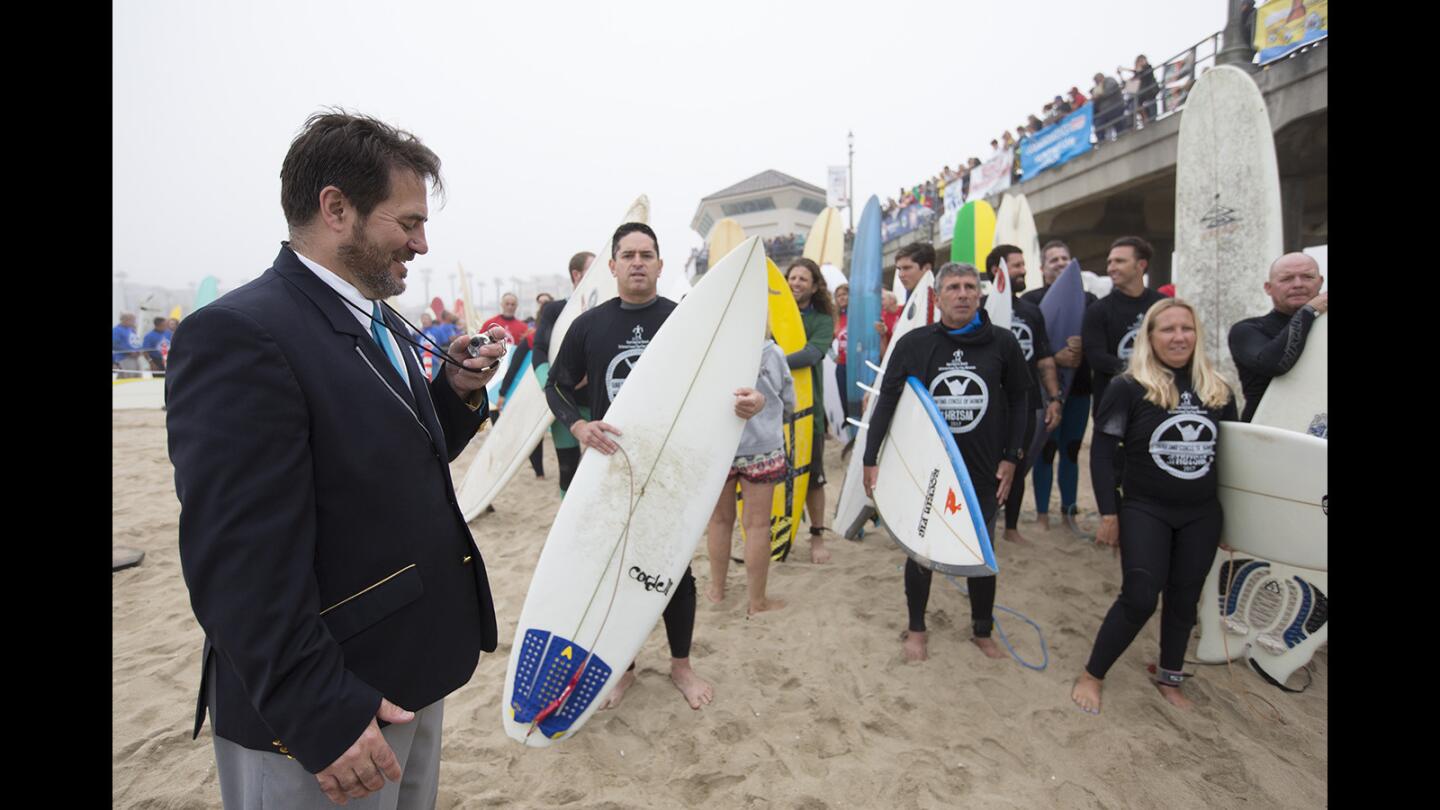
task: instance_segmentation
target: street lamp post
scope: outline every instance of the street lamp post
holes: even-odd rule
[[[847,206],[849,213],[849,228],[852,233],[854,230],[854,223],[853,206],[854,202],[853,185],[853,172],[854,140],[853,129],[847,133],[848,160],[847,181],[849,186],[848,191]]]

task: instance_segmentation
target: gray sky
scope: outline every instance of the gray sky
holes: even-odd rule
[[[419,268],[432,267],[431,294],[448,294],[446,277],[461,261],[478,288],[493,290],[493,279],[561,273],[572,252],[599,249],[635,195],[648,193],[667,271],[678,272],[701,239],[688,225],[702,196],[769,168],[824,186],[827,166],[846,162],[846,131],[854,129],[856,208],[872,193],[884,198],[974,154],[983,158],[989,141],[1074,84],[1087,94],[1094,72],[1130,66],[1139,52],[1156,65],[1225,25],[1225,0],[1150,1],[914,2],[733,2],[708,6],[679,2],[505,4],[433,0],[250,0],[244,3],[131,0],[114,3],[113,265],[130,280],[180,288],[211,273],[229,290],[267,269],[286,233],[278,199],[280,162],[304,118],[326,105],[372,114],[416,134],[441,157],[448,199],[431,201],[430,252],[413,260],[405,302],[422,303]]]

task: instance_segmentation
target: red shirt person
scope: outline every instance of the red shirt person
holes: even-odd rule
[[[506,330],[511,343],[518,345],[524,342],[532,327],[524,321],[515,317],[518,306],[518,298],[512,293],[505,293],[501,300],[502,312],[484,322],[481,331],[486,331],[492,326],[499,326]]]

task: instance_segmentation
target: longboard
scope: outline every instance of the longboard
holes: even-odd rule
[[[853,245],[850,274],[850,297],[847,312],[848,335],[846,377],[848,407],[858,415],[862,396],[861,385],[872,386],[876,377],[872,365],[879,365],[881,337],[870,325],[881,321],[882,258],[881,223],[882,216],[878,198],[872,194],[864,207]]]

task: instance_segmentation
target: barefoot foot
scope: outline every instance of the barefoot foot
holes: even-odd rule
[[[906,660],[915,662],[928,660],[928,641],[926,632],[906,631],[902,633],[903,645],[903,653]]]
[[[723,602],[725,597],[724,587],[708,586],[705,592],[708,599],[713,603],[719,604]]]
[[[1164,699],[1169,703],[1179,709],[1186,710],[1193,708],[1194,703],[1183,694],[1180,687],[1156,683],[1156,688]]]
[[[1037,522],[1043,530],[1048,531],[1050,528],[1050,522],[1048,513],[1038,513],[1036,519]]]
[[[758,605],[752,601],[749,605],[747,615],[752,616],[760,612],[779,610],[785,607],[787,603],[783,600],[774,598],[765,598]]]
[[[1001,659],[1007,656],[990,637],[975,637],[970,640],[983,651],[985,655],[993,659]]]
[[[611,692],[607,699],[601,707],[600,711],[612,709],[618,706],[622,700],[627,690],[634,685],[636,678],[634,670],[627,670]]]
[[[691,667],[688,659],[672,659],[671,680],[682,693],[691,708],[697,710],[713,701],[713,689],[712,685],[698,676]]]
[[[1102,681],[1093,677],[1087,672],[1083,672],[1076,680],[1072,689],[1071,699],[1085,712],[1098,715],[1100,713]]]
[[[824,546],[824,542],[819,535],[811,537],[810,554],[811,563],[820,564],[828,563],[831,558],[831,552]]]
[[[1019,544],[1029,545],[1029,541],[1016,529],[1012,529],[1006,528],[1003,535],[1005,540]]]

